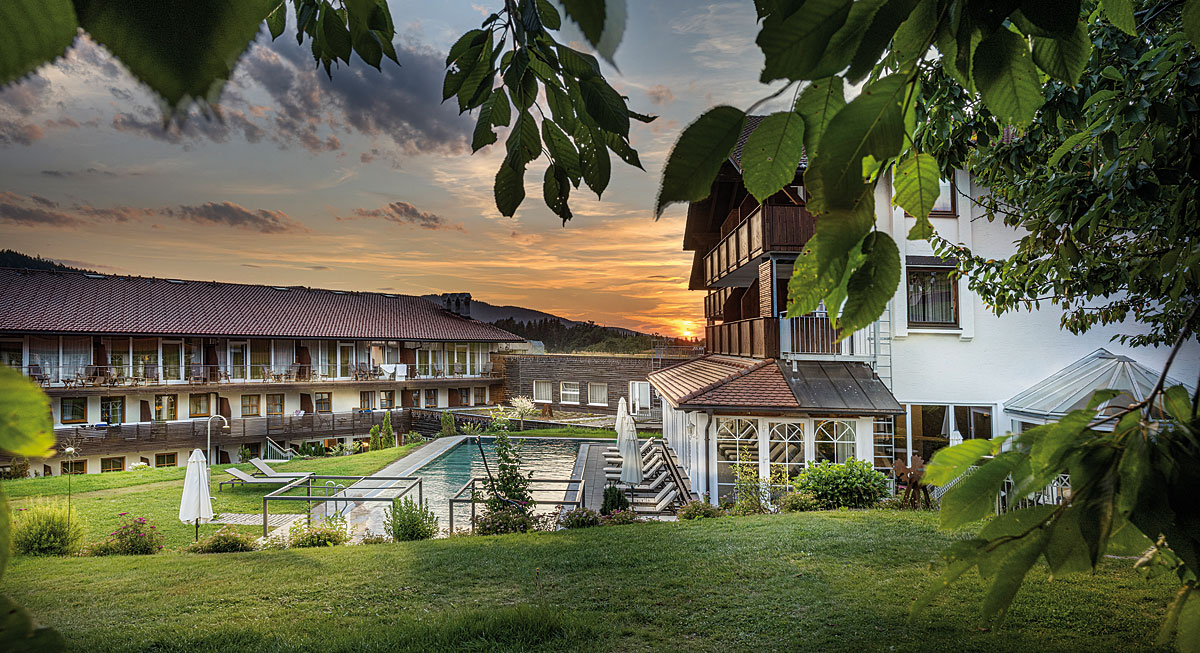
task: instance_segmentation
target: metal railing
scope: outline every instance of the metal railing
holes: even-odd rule
[[[421,477],[365,476],[321,475],[311,474],[295,479],[276,490],[263,496],[263,510],[262,515],[263,537],[267,537],[269,532],[269,501],[300,501],[312,503],[334,503],[335,511],[343,510],[349,503],[370,502],[390,502],[405,497],[415,488],[418,504],[425,505]],[[364,494],[360,496],[352,496],[350,492],[358,490],[378,493],[384,490],[395,489],[397,482],[408,482],[397,495],[383,496],[376,494]],[[369,480],[389,482],[381,487],[365,487],[360,484]],[[335,483],[332,485],[313,485],[313,481],[323,481]],[[353,484],[349,487],[336,481],[353,480]],[[310,508],[307,512],[308,522],[311,526],[312,512]],[[303,488],[304,494],[285,494]]]
[[[801,317],[791,318],[781,318],[779,332],[781,356],[793,355],[811,359],[822,358],[830,358],[860,360],[873,360],[876,354],[879,334],[879,327],[877,322],[853,333],[849,336],[839,341],[840,330],[832,328],[826,310],[820,309]]]
[[[36,364],[15,368],[45,388],[123,388],[186,385],[226,384],[390,381],[456,378],[469,379],[498,378],[490,362],[478,368],[470,368],[461,364],[442,366],[421,366],[406,364],[361,364],[346,366],[327,364],[256,364],[232,365],[135,363],[131,364],[100,364],[50,365]]]
[[[568,506],[575,507],[584,507],[585,482],[583,478],[557,479],[547,479],[531,478],[529,491],[538,506],[557,506],[560,510]],[[474,477],[462,486],[449,500],[449,534],[455,534],[455,505],[470,504],[470,515],[471,533],[475,531],[476,513],[476,504],[485,502],[481,497],[478,483],[484,483],[486,488],[490,479],[486,477]],[[548,485],[556,484],[564,486],[560,493],[562,498],[546,500],[537,498],[536,494],[557,491],[543,487],[534,487],[539,484]],[[572,488],[572,484],[578,484],[575,493],[575,499],[569,500],[565,498]]]
[[[263,459],[269,461],[285,461],[290,460],[297,455],[295,451],[289,447],[283,447],[269,437],[266,437],[265,449]]]

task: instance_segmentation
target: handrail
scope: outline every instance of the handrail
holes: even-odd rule
[[[339,494],[344,495],[339,499],[342,503],[374,501],[385,501],[390,502],[405,496],[415,488],[418,496],[417,503],[425,506],[422,481],[420,477],[403,476],[399,477],[370,475],[366,476],[326,475],[307,474],[291,481],[274,491],[263,496],[263,538],[268,536],[269,501],[303,501],[310,502],[319,501],[323,504],[331,499],[327,494],[313,494],[312,480],[326,480],[333,481],[354,479],[354,483],[333,496],[336,511]],[[391,489],[396,481],[410,481],[400,493],[393,497],[369,496],[352,497],[345,493],[351,489],[376,490]],[[392,482],[392,485],[375,488],[359,488],[358,484],[369,479]],[[302,483],[305,487],[305,495],[285,495],[283,494],[298,488]],[[307,513],[310,526],[312,513],[310,509]],[[317,489],[324,489],[320,485]]]
[[[568,506],[583,507],[584,503],[585,479],[581,478],[555,479],[537,478],[529,478],[529,483],[560,483],[566,485],[562,491],[563,499],[547,501],[534,500],[535,504],[564,507]],[[487,477],[474,477],[469,480],[453,495],[449,499],[449,533],[454,535],[454,509],[456,504],[471,504],[471,532],[474,533],[476,517],[476,504],[481,502],[478,498],[477,483],[491,480]],[[574,500],[568,500],[564,497],[571,489],[571,484],[578,484]],[[464,498],[462,494],[470,489],[470,498]],[[542,489],[541,492],[552,491],[548,489]],[[531,493],[540,490],[530,489]]]

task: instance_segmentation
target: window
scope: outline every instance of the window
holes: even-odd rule
[[[347,378],[351,376],[355,349],[353,343],[339,343],[338,348],[338,360],[337,375],[343,378]]]
[[[315,395],[315,411],[318,413],[332,413],[332,392],[317,392]]]
[[[957,281],[950,277],[951,268],[909,268],[907,275],[908,321],[910,327],[953,327],[958,325],[957,304]]]
[[[535,380],[533,383],[533,401],[537,403],[552,403],[552,385],[550,381],[546,380]]]
[[[855,457],[855,430],[853,422],[838,420],[824,420],[816,422],[815,431],[815,460],[819,462],[826,460],[836,463],[844,463]]]
[[[62,397],[60,400],[60,422],[64,424],[77,423],[87,423],[87,397]]]
[[[267,415],[283,415],[285,403],[283,394],[266,394],[267,410]]]
[[[261,395],[241,395],[241,417],[261,416],[260,407]]]
[[[717,477],[717,497],[734,499],[736,468],[740,465],[752,466],[757,471],[759,455],[757,420],[740,418],[718,417],[716,421]]]
[[[801,472],[805,464],[804,432],[802,423],[786,422],[769,422],[768,442],[769,462],[773,472],[779,465],[786,471],[788,478],[793,478]]]
[[[189,413],[190,417],[206,417],[210,416],[210,395],[206,393],[204,394],[191,394],[189,404]]]
[[[648,381],[631,381],[629,385],[630,409],[631,413],[635,414],[650,410],[651,406],[651,387]]]
[[[458,388],[457,392],[459,400],[459,405],[464,406],[470,405],[471,393],[470,388]]]
[[[578,404],[580,399],[579,382],[561,382],[560,387],[560,403],[569,404]]]
[[[474,387],[473,390],[473,399],[474,397],[473,405],[482,405],[486,404],[486,388],[482,387]]]
[[[271,362],[271,354],[270,341],[264,339],[250,340],[250,378],[255,379],[264,379]]]
[[[173,467],[177,466],[177,453],[162,453],[155,455],[155,467]]]
[[[155,395],[155,420],[162,421],[173,420],[177,419],[177,395],[172,394],[168,395]]]
[[[608,406],[608,388],[607,383],[593,383],[589,382],[587,385],[588,391],[588,404],[598,406]]]
[[[956,200],[954,188],[951,182],[947,180],[939,180],[939,195],[933,206],[931,213],[953,216],[956,215]]]
[[[71,461],[61,461],[60,474],[86,474],[86,460],[73,460]]]
[[[429,408],[438,406],[438,390],[434,388],[425,390],[425,407]]]
[[[375,396],[374,391],[360,391],[360,410],[374,410]]]
[[[108,458],[101,458],[100,462],[101,468],[101,473],[109,472],[124,471],[125,467],[125,457],[110,457]]]
[[[0,340],[0,365],[3,365],[14,368],[20,368],[23,364],[23,342],[19,339],[11,340]]]
[[[391,409],[395,408],[395,390],[386,390],[384,391],[380,391],[380,398],[379,407],[382,409]]]
[[[101,415],[101,421],[111,425],[122,424],[124,417],[125,397],[121,396],[115,397],[101,397],[100,403]]]
[[[993,423],[992,406],[952,405],[914,405],[908,405],[909,419],[911,426],[914,455],[920,455],[923,460],[928,462],[936,450],[970,439],[990,439],[993,435]]]

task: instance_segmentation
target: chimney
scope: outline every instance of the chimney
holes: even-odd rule
[[[467,318],[471,318],[471,297],[470,293],[443,293],[436,296],[436,302],[445,309],[460,316]]]

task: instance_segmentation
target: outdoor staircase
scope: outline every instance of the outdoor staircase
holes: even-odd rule
[[[267,436],[263,460],[267,462],[285,462],[290,460],[297,455],[295,451],[289,447],[283,447],[268,437]]]

